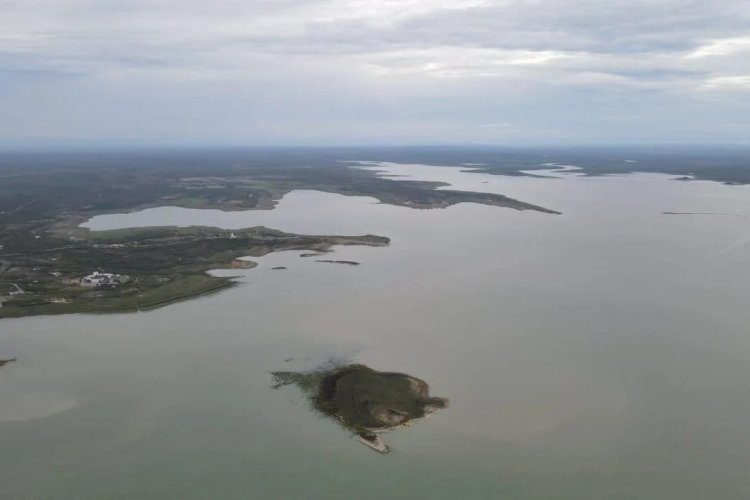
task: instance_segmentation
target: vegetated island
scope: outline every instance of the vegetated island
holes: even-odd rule
[[[398,427],[447,407],[448,399],[429,396],[429,385],[421,379],[402,373],[380,372],[361,364],[350,364],[306,372],[278,371],[272,373],[275,388],[293,384],[298,386],[309,398],[315,410],[325,415],[336,419],[356,436],[359,442],[381,453],[388,453],[390,450],[381,437],[380,433]]]
[[[360,262],[344,260],[317,259],[316,262],[325,263],[341,264],[345,265],[354,266],[358,266],[361,264]]]

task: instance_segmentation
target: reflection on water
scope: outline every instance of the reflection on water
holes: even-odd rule
[[[300,233],[379,234],[394,238],[389,248],[345,247],[336,249],[335,259],[363,262],[361,266],[330,266],[286,251],[262,257],[256,270],[231,270],[241,276],[241,287],[148,313],[101,316],[38,317],[0,322],[0,344],[18,355],[19,363],[0,370],[0,483],[7,498],[400,498],[404,497],[540,499],[621,498],[676,499],[745,498],[750,451],[750,340],[747,335],[750,313],[746,305],[750,270],[750,218],[662,215],[662,211],[750,214],[750,189],[705,182],[675,182],[662,175],[587,177],[561,172],[546,178],[491,176],[456,168],[378,164],[385,174],[448,182],[455,189],[495,192],[562,211],[560,216],[467,204],[440,210],[416,210],[379,204],[371,199],[298,190],[284,197],[274,211],[232,212],[160,208],[129,214],[96,216],[87,226],[96,229],[149,225],[205,224],[229,228],[263,225]],[[394,452],[385,458],[356,445],[337,426],[308,412],[298,392],[270,390],[270,371],[310,368],[332,357],[353,359],[378,369],[419,373],[436,393],[451,398],[451,408],[411,428],[398,430],[387,438]],[[33,405],[36,418],[3,420],[5,407],[22,407],[24,399],[46,402]],[[58,412],[62,400],[76,403]]]

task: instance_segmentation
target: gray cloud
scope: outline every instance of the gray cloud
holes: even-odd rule
[[[26,138],[105,141],[144,140],[226,142],[431,142],[448,141],[509,142],[653,140],[688,141],[742,141],[750,123],[750,4],[743,0],[724,0],[721,4],[682,0],[310,0],[182,1],[0,0],[0,138],[10,141]],[[623,113],[637,120],[610,120]]]

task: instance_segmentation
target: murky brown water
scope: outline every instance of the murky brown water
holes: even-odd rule
[[[569,173],[546,179],[496,177],[436,167],[384,165],[392,173],[450,182],[459,189],[497,192],[565,212],[560,216],[465,204],[442,210],[420,211],[377,204],[372,200],[305,191],[288,194],[274,211],[231,213],[165,208],[95,218],[89,225],[96,229],[157,224],[204,224],[235,228],[258,225],[305,233],[380,234],[393,238],[390,248],[338,248],[334,258],[363,262],[357,267],[317,263],[292,251],[263,257],[257,269],[241,272],[242,287],[148,313],[100,316],[40,317],[0,321],[0,346],[17,354],[20,362],[0,369],[0,498],[27,498],[351,498],[666,499],[747,498],[750,443],[750,188],[703,182],[675,182],[660,174],[588,178]],[[331,421],[316,417],[294,389],[271,391],[269,370],[311,367],[331,357],[353,359],[383,370],[405,371],[429,381],[434,393],[451,398],[451,408],[387,437],[393,453],[383,457],[357,444]],[[733,215],[662,215],[663,211],[728,213]]]

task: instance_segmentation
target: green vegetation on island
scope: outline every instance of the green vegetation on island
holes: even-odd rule
[[[347,429],[354,433],[363,444],[382,453],[386,453],[390,450],[381,439],[379,433],[424,417],[437,410],[447,407],[448,399],[429,396],[429,385],[423,380],[402,373],[380,372],[361,364],[350,364],[306,372],[277,371],[272,373],[274,381],[274,388],[292,384],[298,386],[310,399],[315,410],[327,416],[335,418]]]

